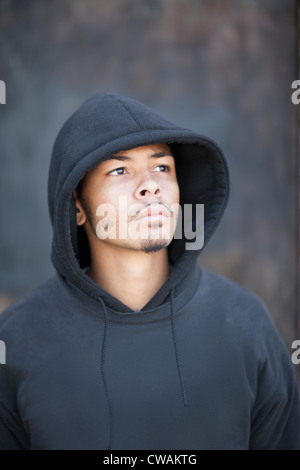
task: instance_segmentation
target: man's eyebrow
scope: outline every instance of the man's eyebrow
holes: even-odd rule
[[[111,155],[105,160],[112,160],[125,161],[132,160],[132,158],[128,156],[124,155]],[[149,154],[149,158],[161,158],[167,156],[173,157],[173,156],[170,152],[166,152],[162,151],[160,152],[156,152],[150,155]]]
[[[160,151],[162,152],[157,152],[149,156],[150,158],[154,157],[152,158],[158,158],[168,156],[173,157],[172,153],[170,152]]]
[[[127,156],[116,155],[112,155],[108,157],[105,161],[113,160],[124,161],[128,160],[132,160],[132,158]]]

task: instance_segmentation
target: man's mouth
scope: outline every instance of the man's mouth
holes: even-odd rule
[[[164,204],[160,203],[158,204],[152,204],[145,207],[138,211],[134,220],[140,220],[138,221],[147,220],[151,222],[159,221],[163,221],[165,219],[170,217],[171,213],[171,212]]]

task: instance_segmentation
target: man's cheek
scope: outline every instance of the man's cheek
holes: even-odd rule
[[[102,240],[109,239],[117,239],[116,228],[116,212],[115,208],[112,204],[106,203],[105,204],[101,204],[97,207],[96,214],[97,218],[101,219],[97,222],[96,229],[96,234],[98,238]]]
[[[175,180],[172,192],[172,199],[173,203],[179,203],[180,195],[180,191],[179,186],[177,180]]]

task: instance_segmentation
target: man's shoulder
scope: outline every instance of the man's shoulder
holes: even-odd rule
[[[49,310],[59,295],[60,287],[61,283],[60,283],[57,275],[54,275],[34,288],[24,295],[9,305],[0,315],[0,329],[5,328],[9,324],[13,324],[29,318],[37,314],[41,314],[41,315]]]
[[[253,292],[233,281],[220,275],[203,268],[202,281],[199,286],[199,303],[203,310],[205,310],[205,315],[209,322],[214,325],[217,329],[231,341],[238,345],[240,351],[244,351],[253,357],[265,358],[270,354],[280,356],[285,356],[285,361],[291,361],[287,354],[287,349],[276,325],[271,313],[261,298]]]
[[[237,282],[226,277],[220,274],[203,267],[201,267],[202,274],[200,287],[208,294],[213,292],[217,294],[222,297],[233,302],[249,302],[263,306],[263,303],[259,296],[248,288],[243,286]]]
[[[260,324],[268,324],[273,323],[271,315],[267,307],[261,298],[256,293],[232,280],[205,268],[201,267],[202,272],[201,281],[199,285],[199,294],[203,302],[216,312],[219,312],[219,316],[229,321],[233,321],[237,325],[240,323],[247,326],[255,325],[256,327]]]

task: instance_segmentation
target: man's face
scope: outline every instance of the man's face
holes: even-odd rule
[[[165,247],[170,243],[173,237],[177,220],[179,199],[179,188],[176,176],[174,159],[168,145],[163,143],[141,146],[114,154],[86,174],[83,181],[80,197],[75,193],[77,212],[77,223],[85,227],[88,237],[95,237],[103,243],[107,243],[130,249],[152,252]]]

